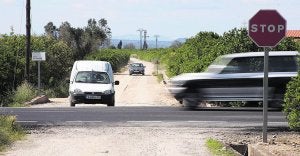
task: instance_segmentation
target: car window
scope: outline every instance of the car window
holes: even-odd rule
[[[252,73],[263,72],[264,68],[264,57],[241,57],[239,58],[235,58],[230,61],[227,66],[223,67],[225,68],[221,71],[222,74],[235,73]],[[296,57],[294,56],[271,56],[269,59],[269,72],[296,72],[297,70]]]
[[[213,73],[220,73],[226,66],[231,60],[233,58],[229,58],[221,56],[219,57],[217,57],[211,65],[210,64],[206,70],[206,72]]]
[[[297,58],[294,56],[286,56],[284,57],[270,57],[269,66],[270,64],[269,71],[272,72],[296,72],[298,70],[297,67]]]
[[[108,74],[104,72],[87,71],[81,71],[83,72],[78,72],[77,76],[76,74],[75,82],[82,83],[96,83],[109,84],[110,82],[110,80]]]
[[[143,64],[137,63],[133,64],[130,65],[133,67],[143,67]]]

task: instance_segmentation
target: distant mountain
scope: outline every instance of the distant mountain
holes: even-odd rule
[[[122,41],[122,45],[130,44],[130,43],[134,44],[136,49],[139,49],[140,47],[140,40],[134,40],[119,39],[112,39],[111,41],[111,45],[114,45],[116,48],[117,46],[120,41],[120,40]],[[157,43],[157,47],[160,48],[166,48],[170,46],[171,45],[173,41],[158,41]],[[156,41],[150,40],[148,40],[147,43],[149,48],[156,48]]]
[[[175,40],[178,41],[182,43],[186,42],[187,38],[179,38]]]
[[[117,47],[118,43],[122,40],[122,44],[123,46],[127,44],[131,44],[130,43],[134,44],[135,48],[138,49],[140,48],[140,40],[135,40],[125,39],[111,39],[111,45],[115,45],[113,46]],[[167,48],[171,46],[174,41],[159,41],[158,39],[157,46],[159,48]],[[156,48],[156,41],[154,40],[149,40],[147,42],[148,46],[151,50],[151,48]],[[183,43],[187,40],[184,38],[179,38],[177,39],[176,40]]]

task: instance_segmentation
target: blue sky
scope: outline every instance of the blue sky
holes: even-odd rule
[[[74,27],[83,27],[87,25],[87,19],[92,18],[98,19],[103,18],[108,19],[108,24],[112,31],[113,38],[124,39],[128,38],[133,39],[139,39],[137,28],[143,28],[148,31],[149,39],[154,39],[154,34],[161,35],[160,40],[173,40],[177,38],[184,38],[193,36],[202,31],[212,31],[221,34],[236,27],[246,26],[249,19],[260,9],[276,9],[287,21],[287,29],[300,29],[300,0],[31,0],[32,10],[32,32],[36,34],[40,34],[44,33],[44,25],[51,21],[58,27],[62,22],[67,21]],[[25,8],[26,0],[0,0],[0,16],[1,20],[0,29],[0,34],[9,33],[12,25],[17,34],[25,34]]]

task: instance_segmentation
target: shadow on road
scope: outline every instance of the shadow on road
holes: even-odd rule
[[[190,111],[258,111],[262,112],[263,110],[263,108],[261,107],[198,107],[196,108],[182,108],[183,110]],[[282,111],[282,108],[268,108],[268,111],[275,112]]]

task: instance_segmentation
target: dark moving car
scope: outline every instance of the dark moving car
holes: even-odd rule
[[[264,52],[248,52],[246,53],[238,53],[220,56],[209,66],[205,72],[199,73],[185,73],[172,78],[170,81],[170,85],[169,89],[176,99],[181,102],[186,106],[191,107],[196,107],[202,101],[254,101],[258,102],[263,100],[263,79],[264,75],[263,71],[264,67]],[[270,107],[281,107],[282,102],[286,88],[286,84],[290,81],[292,77],[296,77],[298,69],[297,60],[298,51],[275,51],[269,53],[269,88],[268,86],[269,96],[268,98]]]
[[[140,74],[145,75],[145,66],[141,63],[131,63],[129,66],[129,75],[136,74]]]

